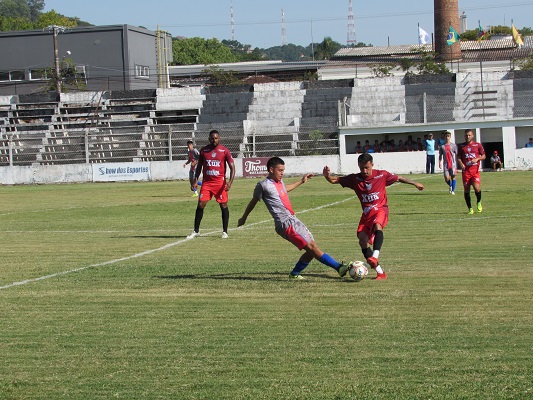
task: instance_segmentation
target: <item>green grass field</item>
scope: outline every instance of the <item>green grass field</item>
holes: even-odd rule
[[[301,253],[274,233],[273,222],[263,204],[258,205],[242,229],[235,226],[251,196],[256,180],[237,179],[230,193],[230,238],[222,241],[220,211],[214,200],[207,205],[199,239],[184,240],[192,229],[196,199],[190,197],[187,182],[129,183],[0,187],[2,264],[0,275],[0,399],[332,399],[533,399],[533,172],[483,173],[483,214],[468,215],[460,187],[456,196],[449,195],[441,175],[411,175],[427,186],[423,193],[408,185],[395,185],[388,189],[391,214],[380,259],[390,278],[383,282],[366,279],[358,283],[339,276],[315,260],[305,272],[306,281],[292,282],[286,277]],[[352,192],[317,177],[290,193],[293,206],[313,233],[320,247],[339,260],[362,259],[354,232],[361,210]]]

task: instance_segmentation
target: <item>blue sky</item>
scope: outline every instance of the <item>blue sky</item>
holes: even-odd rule
[[[95,25],[131,24],[154,30],[158,27],[169,32],[174,36],[232,39],[230,7],[233,2],[234,18],[234,38],[242,43],[262,48],[282,45],[282,8],[285,16],[286,42],[306,46],[313,42],[321,42],[326,35],[342,44],[346,44],[348,27],[348,0],[309,0],[305,1],[287,0],[270,0],[266,1],[246,0],[192,0],[185,1],[167,0],[144,1],[133,0],[45,0],[45,12],[52,9],[61,14],[82,19]],[[433,33],[433,1],[429,0],[413,2],[390,0],[366,1],[352,0],[356,41],[376,46],[418,43],[418,24],[429,33]],[[483,27],[494,25],[511,25],[511,19],[517,28],[533,27],[533,1],[509,0],[507,4],[497,0],[459,0],[459,11],[467,13],[468,29],[476,29],[479,19]]]

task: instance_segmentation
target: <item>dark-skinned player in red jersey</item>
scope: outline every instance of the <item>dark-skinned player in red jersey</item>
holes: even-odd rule
[[[220,133],[216,130],[212,130],[209,134],[209,144],[201,149],[196,170],[193,186],[193,190],[196,190],[198,183],[198,179],[203,170],[203,181],[201,188],[194,220],[194,231],[186,238],[191,239],[200,235],[200,225],[206,204],[214,197],[219,204],[222,214],[222,238],[228,238],[229,211],[228,208],[228,192],[232,185],[235,175],[235,168],[234,161],[230,152],[226,147],[220,144]],[[230,171],[229,181],[226,181],[226,164]]]
[[[422,184],[384,170],[373,170],[373,157],[367,153],[363,153],[358,158],[358,165],[360,173],[337,177],[330,174],[330,168],[326,165],[323,170],[323,174],[327,181],[333,184],[337,184],[354,190],[360,201],[363,212],[361,216],[357,230],[357,235],[362,252],[367,262],[378,273],[374,279],[383,280],[387,278],[386,274],[378,260],[384,240],[383,231],[388,222],[389,211],[387,202],[386,187],[398,182],[413,185],[419,190],[425,189]]]
[[[471,186],[473,187],[477,202],[476,208],[478,212],[482,212],[481,195],[481,185],[479,169],[480,169],[480,161],[485,160],[486,156],[483,146],[479,143],[474,141],[474,133],[472,129],[465,129],[465,142],[458,146],[459,164],[462,170],[462,180],[464,188],[464,196],[467,207],[469,209],[468,214],[470,215],[475,214],[471,204],[470,190]]]

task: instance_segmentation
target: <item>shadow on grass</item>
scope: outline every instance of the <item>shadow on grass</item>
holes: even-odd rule
[[[155,276],[153,277],[158,279],[181,280],[225,280],[248,281],[285,281],[297,284],[306,282],[306,280],[299,281],[289,280],[288,276],[289,271],[285,272],[257,273],[235,273],[215,274],[207,273],[193,274],[177,275]],[[313,278],[317,278],[337,281],[340,282],[357,283],[354,281],[340,278],[337,276],[333,276],[322,273],[308,273],[302,275],[311,282],[315,282]]]

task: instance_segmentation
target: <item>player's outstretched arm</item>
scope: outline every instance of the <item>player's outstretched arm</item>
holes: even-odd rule
[[[325,166],[323,169],[323,175],[327,181],[333,184],[338,184],[339,182],[339,181],[338,177],[334,176],[331,175],[329,166]]]
[[[238,227],[239,227],[245,224],[246,221],[248,216],[252,211],[255,207],[259,200],[254,197],[250,200],[250,201],[245,210],[242,216],[238,221]]]
[[[424,187],[423,185],[419,183],[403,177],[402,176],[398,176],[398,181],[402,183],[409,184],[414,186],[420,191],[424,189]]]
[[[315,175],[313,174],[306,174],[298,181],[288,185],[286,185],[287,192],[289,192],[293,190],[297,187],[304,183],[306,183],[308,179],[312,178]]]

